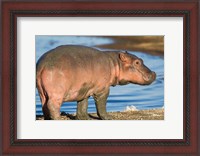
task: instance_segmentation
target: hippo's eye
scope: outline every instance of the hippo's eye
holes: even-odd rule
[[[141,61],[140,60],[136,60],[135,63],[136,65],[140,65],[141,63]]]

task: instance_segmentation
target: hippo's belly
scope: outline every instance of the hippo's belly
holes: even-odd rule
[[[101,93],[105,91],[104,90],[108,87],[98,85],[90,84],[91,85],[84,84],[83,86],[78,89],[75,87],[74,87],[66,92],[65,97],[64,95],[63,101],[67,102],[68,101],[80,101],[94,95],[95,94]]]
[[[87,87],[83,87],[78,89],[77,88],[75,89],[71,89],[68,91],[66,93],[64,97],[63,101],[67,102],[68,101],[80,101],[89,97],[89,96],[93,96],[94,92],[95,92],[95,88]]]

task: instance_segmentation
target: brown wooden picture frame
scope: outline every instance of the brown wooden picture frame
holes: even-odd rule
[[[2,1],[2,62],[1,66],[2,80],[2,95],[1,99],[2,115],[2,134],[3,154],[76,154],[147,154],[190,154],[197,155],[199,154],[198,149],[199,143],[198,138],[199,134],[198,119],[199,96],[198,79],[199,68],[198,67],[198,11],[199,1],[178,1],[168,2],[164,1],[158,2],[88,2],[51,2],[47,1],[43,2],[30,2]],[[16,21],[17,17],[25,17],[61,17],[69,16],[73,17],[80,16],[86,17],[90,16],[103,17],[125,17],[129,16],[138,17],[183,17],[184,21],[184,39],[183,43],[184,69],[184,84],[183,102],[184,108],[184,118],[183,129],[184,139],[162,140],[137,140],[131,139],[125,140],[121,139],[113,140],[109,139],[103,140],[95,140],[91,139],[83,140],[67,140],[39,139],[29,140],[17,139],[17,56],[17,28]]]

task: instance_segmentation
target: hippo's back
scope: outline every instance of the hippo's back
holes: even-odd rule
[[[72,65],[76,66],[77,63],[83,66],[89,61],[99,59],[97,58],[103,53],[96,49],[84,46],[70,45],[63,45],[65,46],[60,46],[54,49],[49,51],[42,56],[38,61],[36,67],[38,72],[42,67],[54,67],[64,65]]]

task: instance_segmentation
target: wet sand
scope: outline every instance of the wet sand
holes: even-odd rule
[[[112,116],[112,120],[164,120],[164,109],[153,109],[151,110],[143,110],[135,111],[117,112],[109,112],[109,116],[110,115]],[[59,120],[75,120],[75,114],[67,114],[63,112],[61,114],[61,119]],[[91,120],[100,120],[96,113],[89,113]],[[36,118],[36,120],[44,120],[44,117],[41,115],[37,115]]]
[[[101,45],[97,47],[102,48],[113,49],[120,50],[118,49],[124,50],[137,51],[142,52],[149,53],[153,55],[163,55],[164,53],[164,36],[105,36],[106,38],[110,38],[114,40],[114,43],[111,44]]]

